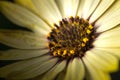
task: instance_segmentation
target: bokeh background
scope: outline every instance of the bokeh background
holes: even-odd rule
[[[17,29],[28,30],[26,29],[14,24],[7,19],[1,12],[0,14],[0,29],[13,29],[11,30],[16,29]],[[120,71],[119,71],[115,73],[111,73],[110,75],[112,76],[112,80],[120,80]],[[0,60],[0,67],[2,67],[6,65],[10,64],[14,62],[17,62],[15,61],[10,61],[12,60],[7,61],[9,60],[4,61]],[[7,50],[12,48],[7,46],[6,46],[0,43],[0,50]],[[5,80],[2,78],[0,78],[0,80]],[[6,0],[9,1],[14,1],[12,0]],[[2,0],[0,0],[0,1],[1,1]],[[13,13],[14,15],[14,12]],[[120,66],[119,65],[119,67],[120,67]]]

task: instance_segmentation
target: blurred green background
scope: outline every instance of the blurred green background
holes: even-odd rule
[[[8,20],[5,16],[0,13],[0,29],[17,29],[28,30],[26,29],[14,24]],[[112,78],[112,80],[120,80],[120,71],[119,71],[115,73],[113,73],[111,74]],[[1,61],[0,59],[0,67],[2,67],[8,64],[10,64],[16,61]],[[11,49],[11,48],[0,43],[0,50],[4,50]],[[2,78],[0,78],[0,80],[5,80]],[[7,0],[10,1],[14,1],[12,0]],[[14,15],[14,12],[13,13]]]

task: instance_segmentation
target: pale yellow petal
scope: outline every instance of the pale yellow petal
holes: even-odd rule
[[[119,7],[120,3],[120,0],[116,0],[112,6],[108,9],[109,10],[105,12],[103,16],[101,16],[99,20],[95,23],[95,26],[100,26],[97,31],[100,32],[107,30],[114,27],[118,24],[120,23],[119,20],[120,22],[119,12],[120,14],[120,5]]]
[[[82,13],[82,17],[85,19],[88,19],[93,12],[97,7],[100,2],[100,0],[85,0],[85,2]]]
[[[8,75],[8,79],[11,79],[16,80],[14,79],[19,80],[17,79],[21,80],[26,79],[33,78],[40,75],[44,73],[53,67],[56,63],[58,59],[56,58],[52,59],[51,59],[41,62],[43,63],[38,63],[30,66],[23,69],[12,72]]]
[[[62,17],[56,4],[54,0],[32,0],[35,6],[39,12],[40,17],[43,19],[45,19],[43,20],[49,24],[49,25],[53,27],[54,22],[55,23],[58,24],[58,23],[62,18]]]
[[[45,74],[41,80],[54,80],[54,79],[58,74],[59,73],[64,69],[66,65],[66,61],[63,61],[55,65],[55,67],[54,67],[49,71]]]
[[[106,31],[100,34],[97,39],[102,39],[108,38],[112,37],[110,38],[114,37],[118,37],[120,34],[120,25],[116,26],[116,28]]]
[[[118,70],[119,63],[118,58],[108,52],[96,49],[94,49],[92,50],[87,52],[85,56],[85,57],[89,62],[90,64],[91,62],[91,66],[92,65],[98,69],[103,71],[106,72],[114,72]]]
[[[61,72],[60,72],[56,78],[56,80],[63,80],[65,76],[66,72],[65,74],[65,70]]]
[[[86,78],[86,80],[111,80],[111,78],[109,74],[104,72],[103,72],[92,65],[86,57],[83,57],[83,61],[86,67],[86,72],[87,70],[86,75],[87,73]]]
[[[78,10],[79,1],[81,0],[56,0],[56,2],[62,14],[63,18],[70,17],[71,16],[75,17],[76,16],[77,8]]]
[[[116,28],[110,30],[102,33],[97,37],[93,44],[97,47],[106,47],[111,48],[116,47],[120,47],[120,40],[119,42],[120,36],[119,38],[120,32],[120,25],[116,26]]]
[[[10,20],[14,23],[22,27],[28,28],[29,29],[35,32],[36,33],[37,33],[46,34],[44,35],[48,34],[49,30],[50,32],[50,27],[41,19],[30,11],[29,10],[22,7],[16,4],[9,2],[5,1],[1,1],[0,4],[0,11]]]
[[[114,2],[116,0],[101,0],[100,4],[99,5],[94,12],[90,18],[89,22],[90,20],[90,23],[92,23],[102,15]]]
[[[47,38],[46,40],[43,36],[43,38],[40,36],[33,34],[35,33],[25,31],[13,30],[0,30],[0,43],[2,43],[9,46],[16,48],[25,49],[38,49],[47,47],[47,41],[48,43]]]
[[[37,68],[38,67],[42,64],[44,64],[44,62],[49,61],[49,58],[50,60],[51,56],[41,56],[43,57],[39,57],[35,58],[22,61],[18,62],[8,65],[5,66],[0,68],[0,77],[6,77],[12,73],[20,71],[24,71],[22,74],[29,71],[28,69],[34,70],[35,66]],[[31,75],[31,74],[30,73],[30,75]]]
[[[119,3],[120,5],[120,0],[116,0],[112,5],[104,14],[104,16],[103,14],[97,22],[96,21],[96,26],[98,23],[98,25],[103,22],[104,22],[103,19],[110,17],[110,14],[111,16],[113,12],[119,9],[120,9]]]
[[[85,4],[86,0],[80,0],[80,2],[78,8],[77,16],[82,17],[83,15],[83,8]]]
[[[39,13],[39,12],[36,8],[32,1],[33,0],[14,0],[14,2],[30,10],[39,16],[40,16]]]
[[[119,17],[120,13],[120,9],[119,9],[115,11],[110,15],[108,15],[110,16],[102,20],[105,22],[100,23],[100,25],[97,30],[97,32],[102,32],[112,28],[118,25],[119,23],[120,25],[120,15]]]
[[[119,60],[120,58],[120,47],[116,47],[118,48],[97,48],[95,49],[101,50],[105,52],[109,52],[111,54],[116,56],[116,58],[117,56]]]
[[[113,37],[102,38],[104,39],[99,39],[99,38],[95,40],[93,44],[95,47],[99,47],[103,48],[107,47],[108,48],[120,47],[120,43],[119,39],[120,41],[120,37],[116,36],[111,36]]]
[[[83,64],[81,60],[77,58],[76,58],[72,61],[70,61],[68,65],[66,74],[64,80],[83,80],[84,78],[85,70]]]
[[[35,50],[23,50],[15,49],[11,49],[13,50],[1,51],[0,52],[0,60],[20,60],[32,58],[40,56],[48,53],[49,51],[49,49]]]

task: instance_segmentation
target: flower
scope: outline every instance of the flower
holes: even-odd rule
[[[27,79],[42,80],[84,80],[84,79],[89,80],[111,80],[109,73],[114,72],[118,70],[118,63],[120,56],[120,44],[119,40],[120,30],[120,16],[119,18],[120,10],[120,0],[14,0],[14,2],[4,1],[0,1],[0,9],[1,13],[5,15],[9,20],[18,25],[25,28],[30,30],[20,30],[0,29],[0,43],[4,44],[13,48],[5,51],[0,51],[0,60],[18,60],[17,62],[1,67],[0,68],[0,77],[6,78],[12,80],[23,80]]]

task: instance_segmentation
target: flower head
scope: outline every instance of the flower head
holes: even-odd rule
[[[4,1],[0,1],[0,12],[6,16],[11,22],[20,26],[28,29],[29,30],[13,29],[15,30],[5,29],[0,29],[0,43],[11,47],[11,49],[5,50],[0,50],[0,60],[12,60],[19,61],[14,63],[0,67],[0,77],[6,78],[12,80],[24,80],[28,79],[41,80],[94,80],[111,80],[109,73],[114,72],[118,70],[118,58],[120,58],[120,44],[119,39],[120,30],[119,26],[120,20],[119,13],[120,15],[120,0],[14,0],[14,2]]]

